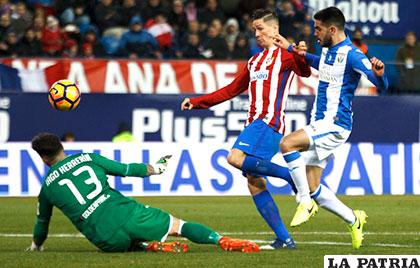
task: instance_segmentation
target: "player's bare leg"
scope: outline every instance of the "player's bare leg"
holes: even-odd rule
[[[301,129],[286,136],[281,140],[280,147],[285,160],[288,164],[290,173],[293,179],[293,181],[297,189],[297,194],[299,202],[299,205],[290,225],[293,227],[297,226],[309,220],[313,216],[315,215],[318,210],[318,206],[311,198],[306,172],[306,166],[303,158],[300,154],[301,151],[305,151],[309,148],[310,142],[309,137],[303,129]]]

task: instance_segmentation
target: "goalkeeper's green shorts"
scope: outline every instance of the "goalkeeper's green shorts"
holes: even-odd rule
[[[138,203],[130,217],[126,223],[109,239],[105,241],[100,239],[93,239],[92,243],[102,250],[108,252],[122,252],[129,251],[132,247],[133,243],[137,243],[143,241],[165,241],[172,225],[173,219],[170,214],[159,209]]]

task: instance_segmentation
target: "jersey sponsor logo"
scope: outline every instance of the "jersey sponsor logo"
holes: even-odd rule
[[[263,71],[253,72],[251,73],[250,77],[251,83],[252,81],[261,80],[267,80],[268,78],[268,71],[266,70],[261,70]]]
[[[81,219],[86,219],[102,204],[111,196],[108,194],[103,194],[91,204],[82,214]]]
[[[319,71],[319,79],[326,82],[333,83],[338,83],[339,81],[338,77],[335,76],[332,71],[332,68],[329,67],[324,65]]]

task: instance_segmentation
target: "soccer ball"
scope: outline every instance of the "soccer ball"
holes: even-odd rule
[[[53,108],[62,111],[69,111],[75,109],[78,105],[80,103],[81,95],[80,91],[76,84],[69,80],[59,80],[53,84],[49,90],[48,99]]]

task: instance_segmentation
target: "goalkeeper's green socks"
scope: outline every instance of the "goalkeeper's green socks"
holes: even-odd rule
[[[186,238],[195,243],[202,244],[215,244],[217,245],[221,237],[218,233],[207,227],[203,225],[197,223],[189,222],[185,222],[182,226],[181,231],[181,235]]]

